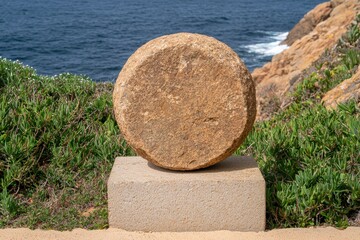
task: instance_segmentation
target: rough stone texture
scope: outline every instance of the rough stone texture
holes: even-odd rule
[[[116,119],[125,138],[138,154],[153,163],[164,168],[178,170],[192,170],[206,167],[223,160],[234,152],[243,141],[252,127],[256,114],[255,88],[250,74],[243,63],[234,51],[224,44],[213,38],[197,34],[179,33],[158,38],[151,41],[141,47],[130,57],[120,73],[116,83],[113,96]]]
[[[349,0],[345,1],[336,1],[336,4],[332,2],[334,7],[327,19],[319,23],[311,32],[295,42],[287,49],[281,53],[273,57],[271,62],[267,63],[261,68],[255,69],[252,75],[256,85],[256,91],[258,103],[257,118],[262,119],[266,117],[268,104],[275,99],[281,100],[285,97],[292,85],[299,76],[303,70],[307,69],[315,61],[322,55],[327,48],[332,48],[343,34],[347,31],[347,28],[355,18],[356,14],[360,9],[360,0]]]
[[[339,103],[345,103],[345,102],[350,100],[351,99],[355,99],[355,101],[359,102],[360,98],[360,68],[359,66],[355,74],[350,78],[342,82],[334,88],[326,93],[322,100],[325,106],[330,109],[330,108],[335,109]]]
[[[109,226],[132,231],[209,231],[222,230],[245,231],[263,231],[265,227],[265,181],[254,159],[247,157],[233,156],[207,169],[189,172],[175,172],[159,168],[140,157],[122,157],[116,159],[108,183],[108,194]]]
[[[282,43],[290,46],[291,45],[297,40],[301,38],[311,32],[315,27],[315,26],[329,17],[332,10],[332,5],[329,1],[324,3],[320,4],[314,8],[314,9],[309,12],[301,19],[289,33],[287,37]]]

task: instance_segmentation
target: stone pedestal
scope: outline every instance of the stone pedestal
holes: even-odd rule
[[[189,172],[178,172],[166,170],[159,168],[140,157],[120,157],[116,158],[108,183],[109,226],[113,228],[119,228],[131,231],[208,231],[221,230],[244,231],[263,231],[265,227],[265,182],[256,162],[253,158],[241,156],[232,156],[222,162],[205,169]]]

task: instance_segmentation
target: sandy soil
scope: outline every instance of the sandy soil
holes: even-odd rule
[[[318,240],[360,240],[360,227],[350,227],[344,230],[340,230],[330,227],[325,228],[285,229],[280,229],[264,232],[234,232],[226,231],[204,232],[184,232],[178,233],[162,232],[164,233],[156,232],[151,233],[135,232],[130,232],[118,229],[96,230],[92,230],[76,229],[72,231],[66,231],[62,232],[50,230],[31,230],[23,228],[11,229],[0,229],[0,239],[13,240],[22,239],[36,240],[34,239],[75,240],[96,239],[113,240],[117,239],[126,240],[139,240],[162,239],[181,240],[179,239],[201,240],[205,239],[214,240],[224,239],[229,240],[235,239],[258,240],[290,240],[307,240],[311,239]]]

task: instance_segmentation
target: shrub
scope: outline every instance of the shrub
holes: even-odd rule
[[[0,226],[52,228],[62,230],[78,227],[89,228],[107,228],[107,214],[106,181],[111,169],[115,156],[134,154],[123,139],[114,120],[111,95],[113,84],[94,83],[85,77],[67,74],[51,77],[37,75],[34,69],[0,58]],[[269,120],[256,123],[253,130],[237,153],[244,155],[252,155],[258,160],[259,166],[266,180],[268,227],[293,227],[319,225],[325,223],[346,227],[349,214],[360,209],[360,111],[356,103],[352,102],[340,106],[339,110],[329,111],[316,101],[318,95],[350,74],[348,68],[343,64],[313,73],[309,79],[301,84],[295,92],[297,99],[285,110],[277,114]]]
[[[112,115],[112,84],[97,84],[83,76],[78,76],[67,73],[52,77],[40,76],[31,68],[23,66],[19,63],[0,59],[0,181],[1,185],[0,196],[0,226],[8,224],[15,220],[16,225],[22,226],[66,229],[79,226],[88,227],[107,227],[107,216],[103,214],[106,205],[106,179],[112,166],[115,156],[128,155],[133,154],[122,138]],[[93,214],[100,219],[96,220],[84,217],[78,213],[89,207],[93,207],[99,210]],[[64,218],[73,219],[75,221],[64,221]]]
[[[338,111],[328,111],[321,105],[310,102],[300,104],[294,103],[285,111],[277,115],[270,120],[257,123],[253,130],[237,153],[244,155],[251,155],[256,157],[265,178],[267,186],[267,219],[269,227],[302,227],[318,225],[325,223],[340,226],[347,226],[347,216],[353,212],[360,209],[360,120],[360,110],[354,101],[342,106]]]

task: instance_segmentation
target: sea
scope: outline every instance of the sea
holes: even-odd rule
[[[291,29],[308,11],[324,1],[320,0],[0,0],[0,56],[12,60],[17,60],[36,69],[38,74],[47,75],[56,75],[66,72],[85,75],[96,81],[115,81],[119,72],[126,61],[135,50],[148,41],[163,35],[181,32],[199,33],[214,37],[230,46],[244,61],[249,70],[259,67],[271,60],[272,56],[286,49],[287,45],[279,45]]]

